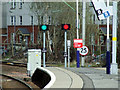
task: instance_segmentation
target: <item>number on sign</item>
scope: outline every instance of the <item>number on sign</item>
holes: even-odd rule
[[[83,46],[83,47],[79,49],[80,54],[84,56],[87,55],[89,50],[88,49],[86,46]]]
[[[87,52],[86,48],[81,48],[81,53],[86,53]]]

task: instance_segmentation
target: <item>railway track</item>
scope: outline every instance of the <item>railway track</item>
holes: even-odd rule
[[[0,62],[5,65],[8,65],[21,67],[27,67],[27,64],[23,63],[19,63],[9,62],[2,62],[4,61]]]
[[[21,67],[27,67],[27,63],[22,63],[10,62],[4,61],[0,61],[0,63],[2,63],[4,65],[16,66]],[[48,63],[47,61],[46,66],[48,67],[52,66],[53,68],[55,64],[56,65],[59,63]],[[43,66],[43,64],[40,65]],[[65,64],[60,64],[63,65]]]
[[[2,83],[2,85],[1,89],[4,90],[8,88],[11,89],[22,89],[29,90],[33,90],[29,85],[22,81],[18,79],[12,77],[4,74],[0,74],[0,79]]]

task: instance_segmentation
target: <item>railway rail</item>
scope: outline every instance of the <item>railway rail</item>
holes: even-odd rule
[[[2,82],[2,86],[1,89],[4,90],[8,88],[10,89],[14,88],[12,89],[22,89],[29,90],[33,90],[31,86],[30,86],[24,82],[18,79],[12,77],[4,74],[0,74],[0,78]]]
[[[21,67],[27,67],[27,64],[23,63],[18,63],[10,62],[6,62],[2,61],[1,63],[5,65],[8,65]]]
[[[20,63],[12,62],[4,61],[0,61],[0,63],[5,64],[3,65],[8,65],[21,67],[27,67],[27,63]],[[56,66],[58,63],[53,62],[55,63],[48,63],[47,61],[46,66],[48,67],[52,66],[53,68],[55,64]],[[43,66],[43,64],[40,65]],[[60,64],[63,65],[65,64]]]

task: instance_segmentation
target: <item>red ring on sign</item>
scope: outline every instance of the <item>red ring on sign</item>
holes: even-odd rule
[[[87,47],[88,51],[85,55],[83,55],[80,53],[81,56],[86,56],[88,54],[89,50],[89,48],[87,46],[83,45],[83,46]]]

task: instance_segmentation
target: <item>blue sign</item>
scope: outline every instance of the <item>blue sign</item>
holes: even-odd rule
[[[110,16],[110,13],[107,11],[103,13],[104,17],[106,18]]]
[[[98,9],[97,12],[98,15],[100,15],[104,12],[103,11],[102,9]]]

